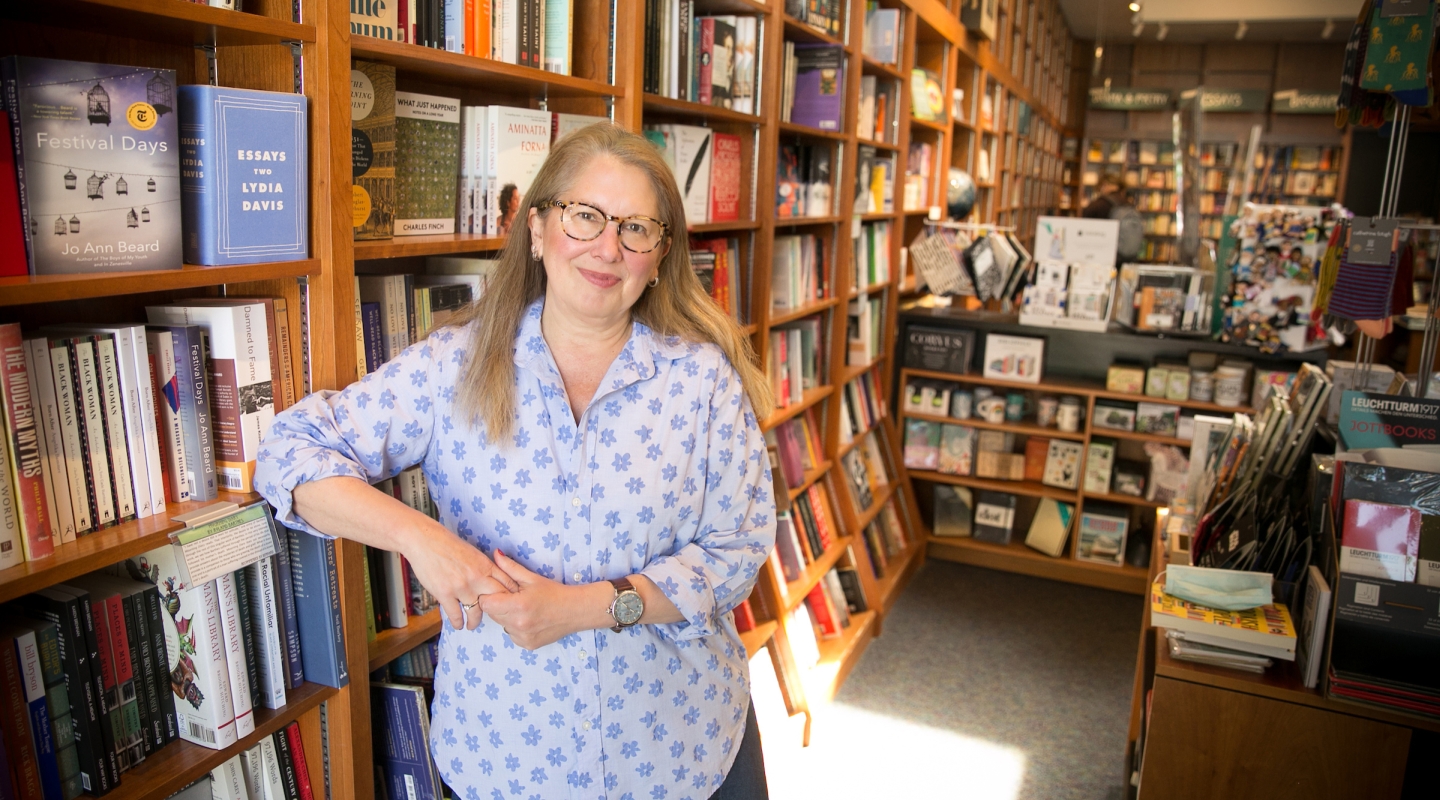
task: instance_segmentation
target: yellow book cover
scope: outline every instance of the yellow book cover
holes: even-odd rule
[[[1281,647],[1292,647],[1297,637],[1290,612],[1284,604],[1276,603],[1258,608],[1240,611],[1227,611],[1201,606],[1165,593],[1163,579],[1156,579],[1151,588],[1152,625],[1221,636],[1234,636],[1239,639]]]

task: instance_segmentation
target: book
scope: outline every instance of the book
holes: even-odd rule
[[[940,455],[941,425],[924,420],[910,418],[905,421],[904,463],[907,468],[915,469],[934,470],[938,468]]]
[[[86,493],[90,516],[97,528],[108,526],[115,523],[115,497],[111,480],[109,451],[104,429],[104,421],[100,397],[99,376],[96,369],[94,341],[90,336],[77,336],[61,339],[68,355],[68,365],[70,372],[70,391],[74,392],[75,422],[80,444],[80,453],[84,469]]]
[[[14,141],[8,136],[0,136],[0,277],[17,277],[27,275],[29,270],[27,259],[18,186],[16,182]],[[0,134],[11,129],[11,117],[6,111],[0,111]]]
[[[5,109],[11,116],[19,191],[30,270],[37,275],[180,269],[182,262],[179,144],[175,97],[176,75],[173,70],[13,56],[0,60],[0,77],[5,83]]]
[[[1089,445],[1085,466],[1083,489],[1086,493],[1103,494],[1110,493],[1112,471],[1115,463],[1116,442],[1109,440],[1092,440]]]
[[[183,301],[172,305],[146,307],[151,324],[195,326],[208,335],[207,369],[212,400],[217,484],[220,488],[238,492],[252,492],[256,457],[261,439],[273,420],[275,414],[272,348],[266,324],[267,314],[264,304],[239,299],[223,304],[187,304]]]
[[[253,697],[249,680],[249,665],[243,641],[243,619],[247,612],[241,605],[234,574],[227,572],[216,578],[215,583],[219,604],[221,620],[220,628],[226,652],[226,662],[230,684],[236,736],[242,738],[254,732]]]
[[[131,631],[136,631],[133,608],[128,599],[129,588],[117,586],[109,576],[97,572],[73,578],[66,587],[87,593],[98,645],[98,662],[103,685],[102,699],[109,712],[115,750],[120,770],[124,771],[143,761],[147,752],[145,732],[149,726],[148,709],[141,706],[137,692],[138,641]]]
[[[218,491],[214,445],[214,419],[212,411],[210,382],[206,355],[209,348],[208,336],[204,327],[193,325],[171,325],[167,326],[175,343],[176,370],[180,378],[180,409],[184,432],[183,440],[187,450],[185,462],[189,471],[187,476],[190,483],[190,501],[215,500]]]
[[[1315,688],[1318,684],[1326,643],[1329,616],[1332,605],[1332,592],[1321,571],[1317,565],[1311,564],[1307,569],[1307,576],[1296,655],[1296,660],[1305,688]]]
[[[1004,545],[1010,543],[1015,521],[1017,499],[1014,495],[986,490],[980,490],[976,499],[972,537],[981,540]]]
[[[1123,563],[1129,524],[1128,514],[1086,510],[1080,515],[1077,544],[1075,551],[1076,559],[1120,567]]]
[[[933,533],[937,536],[967,537],[972,535],[972,526],[974,499],[971,488],[937,484],[934,488],[934,526]]]
[[[298,260],[309,256],[308,181],[309,176],[307,99],[303,95],[188,84],[179,88],[179,127],[181,135],[181,192],[185,263],[221,265]]]
[[[73,600],[72,610],[78,615],[80,628],[77,637],[78,648],[85,653],[85,662],[81,665],[82,679],[88,670],[89,679],[88,698],[92,698],[96,709],[99,738],[95,740],[96,757],[103,762],[103,767],[112,778],[112,785],[118,781],[123,767],[119,752],[121,722],[112,715],[105,694],[104,667],[101,646],[103,621],[97,618],[88,591],[71,586],[58,584],[43,590]]]
[[[1418,508],[1347,498],[1344,502],[1344,513],[1339,561],[1340,570],[1345,573],[1408,582],[1415,581],[1421,526],[1421,514]]]
[[[156,425],[167,499],[174,502],[184,502],[190,500],[189,451],[185,439],[186,426],[182,403],[179,365],[176,359],[174,337],[169,328],[146,328],[146,341],[150,361],[152,386],[157,408]],[[63,409],[64,401],[59,384],[60,372],[57,368],[57,393]],[[71,447],[66,444],[67,463]],[[79,524],[79,509],[77,505],[77,527]],[[52,348],[52,359],[57,355]]]
[[[674,176],[682,197],[687,224],[703,224],[709,221],[710,201],[710,187],[713,155],[712,150],[712,129],[696,126],[675,124],[667,126],[671,135],[669,140],[673,158]]]
[[[394,236],[454,233],[457,214],[456,178],[460,164],[460,100],[396,90],[395,95],[395,209]],[[545,127],[548,139],[548,118]]]
[[[356,36],[366,36],[393,41],[401,40],[397,33],[398,25],[398,18],[397,14],[400,3],[393,0],[355,0],[350,3],[350,33]]]
[[[306,533],[294,532],[288,539],[292,583],[294,592],[305,681],[338,688],[348,685],[348,670],[345,651],[345,633],[342,625],[335,546],[335,541]]]
[[[712,135],[712,152],[710,184],[710,203],[708,221],[712,223],[736,221],[740,218],[740,177],[742,161],[741,137],[731,134],[717,132]]]
[[[868,8],[865,17],[864,28],[863,51],[865,56],[880,63],[893,65],[898,63],[900,14],[899,8]]]
[[[424,688],[390,683],[371,684],[372,711],[375,755],[378,774],[391,797],[409,797],[415,800],[441,800],[442,784],[430,753],[430,722],[428,705]]]
[[[573,0],[544,0],[543,32],[544,36],[540,67],[547,71],[570,76],[572,69],[572,46]]]
[[[827,131],[840,131],[843,108],[845,55],[842,46],[822,44],[795,44],[794,48],[796,61],[792,106],[789,114],[791,122]]]
[[[1297,636],[1288,608],[1284,604],[1278,603],[1240,611],[1227,611],[1202,606],[1165,593],[1163,579],[1156,579],[1150,587],[1151,622],[1154,626],[1181,631],[1190,640],[1285,660],[1295,660]]]
[[[1079,484],[1081,466],[1080,461],[1084,447],[1082,443],[1058,439],[1053,439],[1049,441],[1048,452],[1045,458],[1042,483],[1060,488],[1074,490]]]
[[[551,121],[549,112],[490,105],[487,116],[486,153],[487,196],[486,205],[486,234],[490,236],[507,236],[515,222],[524,197],[549,152]]]
[[[351,71],[352,187],[352,227],[355,240],[385,239],[393,236],[395,208],[396,125],[395,112],[395,70],[394,66],[356,60]]]
[[[3,429],[8,457],[3,465],[13,483],[14,517],[18,525],[17,532],[26,562],[46,557],[53,553],[58,531],[53,524],[52,495],[47,494],[43,468],[41,432],[37,426],[29,375],[26,368],[25,349],[18,322],[0,325],[0,402],[3,406]]]
[[[48,339],[42,336],[33,336],[25,340],[27,371],[31,386],[32,404],[43,439],[42,451],[44,455],[42,470],[54,517],[52,529],[52,544],[57,540],[53,533],[59,532],[58,543],[73,542],[77,535],[75,511],[73,507],[69,479],[69,465],[66,461],[65,436],[54,386],[54,374],[50,359]],[[20,523],[14,479],[7,477],[0,489],[11,492],[4,531],[0,536],[0,568],[14,565],[24,559],[23,545],[20,538]],[[8,445],[7,453],[0,457],[0,464],[9,464]]]
[[[1041,498],[1025,540],[1026,545],[1053,557],[1059,557],[1063,552],[1068,537],[1075,506],[1048,498]]]

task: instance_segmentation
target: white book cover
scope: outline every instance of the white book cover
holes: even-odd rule
[[[557,142],[570,133],[593,124],[610,122],[609,118],[589,115],[555,112],[553,116],[553,123],[552,130],[553,142]]]
[[[759,91],[756,80],[758,24],[755,16],[741,16],[736,18],[736,46],[733,54],[732,107],[735,111],[754,115]]]
[[[23,563],[24,558],[15,492],[7,470],[5,475],[0,475],[0,570]],[[0,463],[5,463],[8,458],[8,437],[0,436]]]
[[[161,596],[169,671],[176,695],[175,704],[182,739],[212,749],[224,749],[238,741],[218,587],[213,581],[194,587],[188,586],[181,577],[173,545],[167,544],[129,560],[126,566],[132,577],[155,584]]]
[[[136,498],[124,425],[123,398],[119,378],[118,353],[115,338],[112,334],[98,334],[95,343],[101,404],[113,482],[117,520],[130,519],[136,517]]]
[[[165,490],[161,463],[158,403],[163,402],[163,398],[156,398],[152,362],[149,351],[147,334],[144,325],[131,326],[132,357],[130,361],[137,389],[142,432],[145,442],[145,460],[151,496],[152,514],[164,513],[166,506]]]
[[[285,790],[278,753],[276,749],[273,736],[267,736],[262,739],[259,746],[262,754],[264,800],[288,800]]]
[[[499,24],[499,36],[491,40],[499,42],[499,52],[498,59],[508,64],[519,64],[519,3],[526,0],[493,0],[493,7],[499,12],[496,16]]]
[[[387,599],[391,628],[404,628],[408,623],[409,592],[401,555],[393,551],[384,551],[384,567],[387,592]]]
[[[285,706],[287,682],[285,654],[281,640],[278,589],[276,582],[274,558],[267,557],[249,565],[244,569],[250,603],[249,611],[255,640],[261,702],[265,708],[278,709]]]
[[[501,106],[490,106],[488,115],[487,150],[487,170],[486,231],[489,236],[507,236],[516,219],[524,197],[549,152],[551,132],[550,112]]]
[[[474,234],[474,209],[471,182],[475,175],[474,168],[476,147],[477,143],[474,138],[474,119],[481,107],[471,106],[463,106],[461,110],[460,125],[460,163],[457,184],[457,219],[456,232],[464,234]]]
[[[31,403],[37,426],[37,437],[48,504],[48,517],[51,521],[54,545],[74,541],[76,535],[72,510],[70,506],[69,487],[63,462],[59,428],[54,416],[53,380],[49,366],[48,345],[45,339],[33,338],[24,341],[24,352],[31,397]],[[4,533],[0,533],[0,568],[6,565],[7,554],[3,548]],[[0,459],[0,463],[7,463],[6,459]],[[10,503],[16,502],[12,494]],[[47,408],[51,416],[46,418]]]
[[[115,341],[127,455],[134,488],[136,517],[147,517],[164,510],[163,484],[158,481],[159,474],[158,447],[155,441],[153,395],[147,357],[142,367],[136,347],[136,336],[140,337],[142,349],[144,334],[143,326],[94,326],[95,332],[112,335]]]
[[[179,398],[179,379],[172,336],[168,330],[147,331],[146,336],[154,379],[154,385],[158,391],[155,398],[157,407],[156,422],[161,444],[161,453],[168,467],[171,495],[176,502],[187,502],[191,496],[187,476],[190,466],[186,460],[183,427]]]
[[[241,756],[237,754],[211,772],[211,790],[213,800],[250,800],[245,782],[244,767],[241,760]]]
[[[247,750],[243,751],[240,755],[244,772],[244,777],[248,800],[265,800],[265,783],[263,750],[259,743]]]
[[[109,452],[104,433],[103,413],[100,398],[100,387],[93,342],[85,339],[78,339],[73,342],[74,369],[78,382],[76,386],[78,403],[77,411],[82,421],[83,445],[88,453],[97,527],[105,527],[117,521],[109,465]]]
[[[673,134],[669,149],[674,151],[674,174],[682,196],[687,225],[705,224],[708,220],[710,190],[711,144],[712,130],[704,127],[677,124],[671,126]]]
[[[244,649],[241,615],[247,611],[240,607],[238,593],[233,573],[225,573],[215,580],[218,595],[222,621],[222,636],[224,641],[234,714],[236,735],[242,738],[254,732],[254,720],[246,657]]]
[[[253,492],[253,478],[260,441],[274,419],[274,392],[265,305],[236,300],[233,305],[175,305],[146,307],[150,322],[167,325],[196,325],[208,332],[210,349],[207,366],[211,382],[210,390],[213,413],[217,479],[220,489],[239,492]]]
[[[83,458],[84,444],[80,435],[79,410],[74,389],[69,348],[63,339],[57,338],[48,342],[57,416],[60,428],[62,448],[61,453],[70,490],[72,512],[75,522],[77,534],[86,532],[92,529],[94,522],[89,503],[89,492]]]

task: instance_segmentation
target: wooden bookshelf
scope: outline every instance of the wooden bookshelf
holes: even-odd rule
[[[257,13],[238,14],[224,9],[172,0],[48,0],[42,3],[18,4],[6,10],[6,18],[26,21],[67,30],[83,30],[120,38],[180,45],[211,44],[218,46],[278,45],[288,41],[315,43],[317,39],[317,25],[301,23]]]
[[[969,538],[955,538],[931,536],[926,540],[930,557],[1077,584],[1142,595],[1146,592],[1146,570],[1128,565],[1114,566],[1083,561],[1065,556],[1053,557],[1029,548],[1019,540],[1006,545],[1000,545]]]
[[[412,256],[447,255],[497,251],[503,248],[505,242],[503,238],[469,234],[435,234],[428,235],[397,237],[393,239],[355,241],[353,247],[355,260],[366,260],[396,258]]]
[[[757,623],[756,627],[749,631],[741,632],[740,637],[746,649],[747,657],[753,657],[763,647],[772,640],[778,627],[778,622],[771,620]]]
[[[830,702],[875,635],[879,619],[879,612],[872,610],[851,615],[851,624],[836,638],[819,642],[820,661],[810,669],[804,680],[808,697],[815,698],[822,702]]]
[[[320,262],[317,258],[292,261],[217,267],[186,265],[182,269],[87,274],[48,275],[0,278],[0,306],[22,306],[124,295],[203,288],[218,285],[318,276],[320,272]]]
[[[378,632],[376,640],[368,642],[369,658],[369,671],[374,671],[439,634],[442,627],[442,609],[436,608],[422,615],[409,617],[407,626],[400,628],[390,628]]]

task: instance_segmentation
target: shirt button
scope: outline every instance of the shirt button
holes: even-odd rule
[[[590,721],[587,720],[583,722],[582,727],[583,730],[588,731],[591,729],[592,725]]]
[[[573,497],[572,500],[572,506],[577,506],[577,507],[581,505],[581,501],[579,497]]]
[[[579,656],[583,659],[587,658],[588,653],[584,650],[579,651]]]

